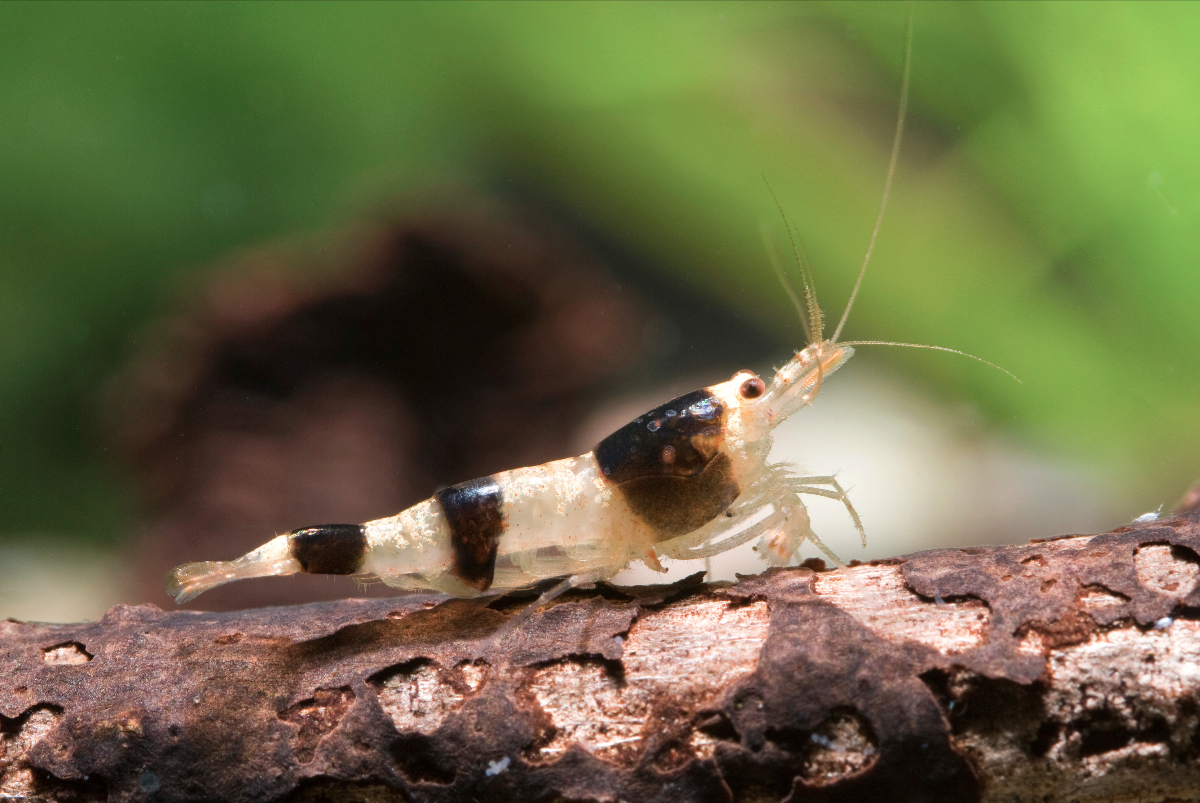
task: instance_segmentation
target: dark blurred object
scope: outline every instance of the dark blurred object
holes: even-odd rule
[[[445,485],[513,467],[567,456],[571,436],[601,381],[629,364],[637,354],[647,316],[593,255],[561,230],[527,210],[476,203],[469,212],[411,214],[392,224],[357,227],[330,242],[268,246],[204,276],[186,311],[169,316],[147,332],[139,352],[113,384],[109,401],[115,439],[144,493],[145,527],[131,564],[139,577],[139,599],[167,605],[161,579],[171,567],[187,561],[232,558],[289,529],[328,522],[358,522],[393,514]],[[232,585],[209,593],[196,606],[215,610],[394,592],[383,585],[357,587],[347,578],[300,576]]]
[[[1187,492],[1174,511],[1174,515],[1184,515],[1200,511],[1200,483],[1197,483]]]

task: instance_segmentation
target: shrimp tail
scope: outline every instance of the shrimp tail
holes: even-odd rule
[[[277,537],[250,553],[231,561],[210,561],[190,563],[175,568],[167,574],[166,591],[180,604],[190,601],[205,591],[236,580],[270,576],[289,575],[303,571],[301,564],[292,554],[288,534]]]

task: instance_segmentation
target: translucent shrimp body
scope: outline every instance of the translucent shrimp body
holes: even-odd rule
[[[846,500],[833,478],[794,479],[783,467],[767,464],[772,430],[792,413],[811,402],[825,378],[851,357],[853,349],[826,341],[806,348],[779,370],[769,386],[751,372],[741,370],[728,381],[681,396],[621,427],[587,454],[500,473],[453,486],[393,516],[357,525],[321,525],[283,534],[237,560],[186,564],[171,572],[167,589],[180,603],[223,583],[254,577],[300,573],[348,574],[379,579],[398,588],[439,590],[463,597],[528,587],[548,578],[577,577],[589,581],[611,577],[638,559],[660,571],[659,557],[694,558],[711,556],[758,537],[762,552],[772,562],[787,562],[807,538],[832,557],[812,532],[799,494],[813,492]]]

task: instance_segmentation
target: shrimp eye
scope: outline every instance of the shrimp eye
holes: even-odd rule
[[[742,398],[747,399],[754,399],[759,397],[765,392],[765,383],[759,377],[753,377],[746,380],[740,387],[739,392]]]

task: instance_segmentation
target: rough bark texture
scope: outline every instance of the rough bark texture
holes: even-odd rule
[[[0,798],[41,800],[636,801],[1136,801],[1200,800],[1200,513],[1100,534],[1011,547],[936,550],[835,572],[778,569],[724,588],[689,582],[666,588],[596,589],[566,596],[493,647],[485,639],[520,603],[512,599],[471,601],[424,595],[222,613],[166,612],[151,606],[114,608],[101,622],[62,626],[0,622]]]

